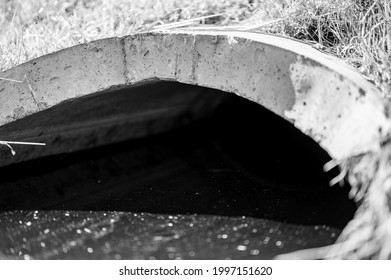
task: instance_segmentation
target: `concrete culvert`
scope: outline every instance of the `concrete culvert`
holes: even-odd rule
[[[0,244],[4,253],[0,257],[65,258],[79,257],[92,258],[171,258],[166,248],[169,240],[183,258],[225,258],[227,253],[233,258],[332,258],[389,258],[391,249],[386,242],[388,235],[378,226],[389,224],[386,183],[389,175],[385,154],[388,150],[389,124],[389,108],[375,88],[352,69],[304,44],[279,37],[245,32],[219,31],[163,31],[102,40],[80,45],[30,61],[0,74],[0,139],[17,151],[14,156],[5,145],[0,149],[2,214],[0,220],[8,226]],[[67,241],[58,248],[37,245],[38,236],[33,233],[26,250],[23,239],[19,239],[31,217],[35,217],[50,230],[66,230]],[[128,242],[122,243],[128,223],[137,223],[148,237],[144,242],[150,250]],[[96,227],[83,232],[83,239],[74,239],[72,232],[89,217],[106,228],[116,225],[116,230],[104,233]],[[201,231],[207,225],[208,229],[193,242],[174,241],[179,232],[190,241],[196,238],[192,230]],[[216,249],[206,250],[205,240],[225,247],[224,253]],[[116,249],[104,251],[100,236],[105,236]],[[12,146],[16,142],[44,142],[46,146]],[[168,232],[157,233],[153,225],[163,220]],[[83,250],[86,240],[93,240],[94,248]],[[359,243],[367,241],[373,245],[361,250]],[[54,225],[51,220],[64,216],[65,221]],[[365,236],[359,232],[365,227],[374,230]],[[46,242],[56,244],[58,240],[48,236]],[[186,245],[192,248],[190,255],[181,248]],[[361,239],[355,244],[351,244],[357,233]],[[235,237],[233,242],[223,243],[229,237]],[[21,226],[13,222],[26,219]],[[130,232],[137,239],[140,232]],[[190,230],[183,228],[191,222]]]

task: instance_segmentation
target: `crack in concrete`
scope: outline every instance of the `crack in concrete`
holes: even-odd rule
[[[7,78],[0,77],[0,81],[1,80],[9,82],[12,82],[21,84],[25,82],[27,83],[27,86],[30,92],[30,96],[31,95],[34,102],[37,106],[39,110],[41,110],[46,109],[42,107],[38,101],[34,91],[28,78],[27,79],[27,74],[25,74],[22,80],[9,79]],[[4,90],[4,88],[3,87],[0,91],[0,92]]]
[[[190,78],[193,83],[196,83],[197,78],[196,75],[196,69],[198,57],[198,51],[196,49],[196,37],[194,34],[193,38],[192,47],[192,60],[191,73]]]
[[[44,109],[38,101],[34,91],[27,77],[27,75],[25,75],[23,81],[26,81],[27,83],[27,85],[33,100],[37,106],[39,110],[43,110]]]
[[[178,68],[179,53],[177,51],[176,53],[175,62],[175,66],[174,79],[177,80]]]
[[[123,72],[126,84],[130,84],[131,83],[129,77],[129,71],[127,65],[127,56],[126,47],[126,43],[125,41],[127,37],[122,37],[120,38],[120,42],[123,58],[124,68],[124,72]]]

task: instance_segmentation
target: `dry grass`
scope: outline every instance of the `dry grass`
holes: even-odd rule
[[[387,0],[303,0],[299,1],[286,1],[286,7],[282,9],[280,17],[285,19],[262,29],[266,32],[275,33],[317,44],[318,47],[343,59],[355,67],[382,90],[386,96],[391,96],[391,2]]]
[[[0,5],[0,44],[1,48],[0,59],[0,70],[4,70],[31,59],[54,51],[89,41],[108,37],[121,36],[137,32],[149,30],[165,23],[171,23],[186,20],[191,18],[219,13],[224,13],[224,16],[205,20],[206,23],[211,23],[224,21],[225,24],[236,22],[251,15],[255,8],[246,1],[182,0],[173,0],[169,1],[153,0],[130,1],[122,0],[113,1],[105,0],[71,0],[63,1],[37,0],[33,1],[13,0]]]
[[[342,58],[355,67],[378,86],[386,96],[391,96],[391,3],[387,0],[235,0],[145,0],[137,1],[115,0],[34,0],[30,1],[16,0],[1,0],[0,9],[0,72],[33,58],[81,43],[112,36],[121,36],[137,32],[150,30],[164,24],[184,21],[194,18],[217,14],[218,16],[192,22],[192,24],[213,24],[213,26],[235,26],[239,28],[248,27],[255,30],[291,37],[310,43],[323,50]]]
[[[232,26],[236,28],[259,31],[281,35],[298,39],[343,59],[357,69],[378,87],[386,97],[391,97],[391,2],[387,0],[215,0],[142,0],[138,1],[114,0],[34,0],[30,1],[16,0],[0,0],[0,72],[33,58],[81,43],[112,36],[120,36],[161,27],[180,27],[177,25],[169,26],[170,23],[182,22],[183,26]],[[351,194],[361,205],[354,219],[345,230],[340,239],[341,244],[331,250],[318,251],[316,257],[330,256],[344,258],[391,258],[391,217],[390,213],[391,197],[391,176],[390,171],[391,151],[389,139],[385,139],[382,153],[374,155],[363,155],[358,158],[347,159],[342,165],[353,187]],[[218,16],[189,21],[187,20],[217,14]]]

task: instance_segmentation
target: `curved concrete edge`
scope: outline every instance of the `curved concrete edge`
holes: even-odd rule
[[[390,108],[377,89],[354,70],[335,59],[318,51],[307,45],[284,38],[256,33],[228,31],[190,31],[183,30],[142,33],[119,38],[104,39],[80,45],[41,57],[0,73],[0,126],[51,107],[64,101],[111,89],[124,87],[153,79],[169,80],[208,87],[234,93],[260,104],[282,117],[292,121],[297,128],[317,141],[334,159],[341,160],[357,154],[379,150],[381,141],[389,133],[391,123],[389,119]]]

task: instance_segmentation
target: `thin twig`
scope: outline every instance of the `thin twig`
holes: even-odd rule
[[[282,21],[286,19],[286,17],[284,17],[279,19],[261,23],[260,24],[244,25],[237,25],[223,26],[203,25],[195,26],[188,29],[193,30],[204,30],[208,29],[215,30],[230,30],[249,31],[261,28],[262,27],[276,23]]]
[[[218,13],[220,14],[215,14],[201,17],[195,18],[190,19],[178,22],[171,23],[167,24],[165,24],[158,26],[152,28],[155,30],[165,29],[176,28],[186,26],[194,22],[195,21],[199,21],[205,19],[226,15],[225,13]]]
[[[9,81],[11,82],[22,83],[24,82],[24,78],[22,81],[11,79],[0,77],[0,80]]]
[[[0,141],[0,144],[9,143],[7,144],[20,145],[34,145],[45,146],[46,144],[47,143],[31,142],[27,142],[11,141]]]
[[[11,145],[30,145],[41,146],[45,146],[46,144],[47,143],[30,142],[11,141],[10,141],[0,141],[0,145],[4,145],[8,147],[10,150],[12,155],[15,155],[16,153],[16,152]]]

